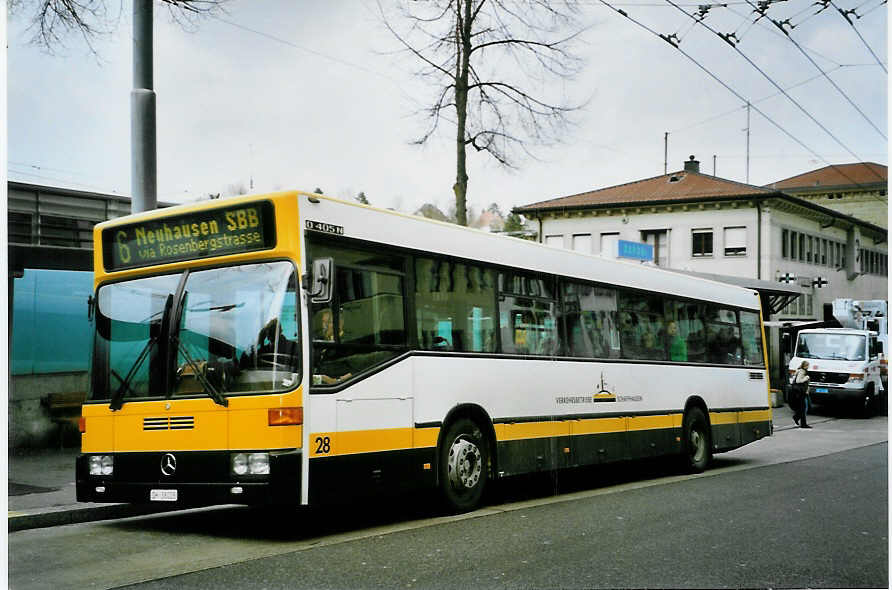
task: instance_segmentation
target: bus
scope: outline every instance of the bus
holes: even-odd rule
[[[491,485],[511,476],[652,457],[675,458],[694,473],[705,469],[713,456],[771,435],[772,427],[760,300],[754,291],[635,263],[611,260],[303,192],[281,192],[204,202],[137,214],[97,224],[94,230],[95,291],[91,311],[95,324],[89,393],[81,417],[82,449],[75,462],[78,502],[168,503],[170,507],[219,504],[321,504],[367,492],[435,490],[451,512],[475,510]]]

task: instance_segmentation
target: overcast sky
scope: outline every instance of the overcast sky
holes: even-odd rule
[[[372,204],[412,212],[426,201],[448,209],[455,175],[454,129],[446,127],[424,147],[409,145],[425,126],[414,114],[427,94],[411,73],[417,66],[382,26],[373,0],[304,1],[292,0],[231,0],[225,14],[199,22],[194,31],[186,31],[155,4],[155,89],[157,94],[158,196],[161,201],[186,202],[253,182],[254,191],[322,188],[326,194],[351,198],[363,190]],[[697,155],[703,171],[721,177],[746,182],[747,111],[742,101],[665,41],[594,0],[580,0],[579,22],[588,27],[576,49],[586,61],[584,71],[562,89],[570,100],[590,101],[575,117],[578,124],[558,146],[537,151],[538,159],[521,160],[519,171],[504,170],[482,153],[469,152],[469,203],[477,210],[495,201],[505,210],[515,206],[652,177],[664,173],[664,132],[669,132],[668,171],[679,170],[689,155]],[[815,16],[814,0],[790,0],[771,5],[768,16],[797,25],[790,35],[845,93],[844,97],[767,18],[752,26],[752,7],[742,0],[711,8],[704,22],[719,32],[737,34],[740,50],[804,109],[808,116],[728,44],[661,0],[620,1],[614,5],[656,32],[681,38],[680,48],[770,118],[751,111],[749,183],[762,185],[830,164],[869,161],[887,164],[887,136],[887,76],[858,35],[886,64],[887,12],[881,0],[833,0],[842,10],[857,8],[854,30],[832,6]],[[8,16],[8,176],[12,180],[130,195],[131,2],[125,1],[117,30],[95,42],[96,57],[75,34],[52,54],[30,44],[30,13],[23,9]],[[696,12],[695,2],[684,2],[687,11]]]

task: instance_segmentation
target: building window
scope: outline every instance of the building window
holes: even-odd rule
[[[789,231],[786,229],[782,229],[782,258],[786,259],[789,255],[789,246],[788,242],[789,238]]]
[[[809,263],[813,262],[812,261],[813,243],[813,239],[811,236],[807,236],[806,257],[805,261]]]
[[[592,245],[591,234],[573,234],[572,239],[572,249],[575,251],[587,254],[591,254],[592,250]]]
[[[726,227],[724,230],[724,256],[745,256],[747,249],[747,236],[746,227]]]
[[[28,244],[32,243],[32,229],[31,225],[32,219],[31,215],[27,213],[13,212],[8,212],[8,239],[10,243],[17,243]]]
[[[606,254],[615,257],[617,254],[617,246],[619,239],[619,232],[611,232],[609,233],[600,233],[600,248],[599,252],[603,255]]]
[[[545,235],[545,244],[549,246],[563,248],[563,235]]]
[[[827,265],[827,250],[828,244],[826,239],[821,239],[821,265]]]
[[[694,229],[692,232],[692,256],[696,257],[713,256],[713,231],[710,229]]]
[[[641,232],[642,241],[654,247],[654,263],[658,266],[667,267],[669,261],[668,234],[668,230],[663,229],[661,230],[646,230]]]
[[[46,245],[92,249],[93,243],[92,229],[95,222],[88,220],[77,219],[58,216],[40,215],[39,219],[40,245]]]
[[[798,233],[798,253],[797,260],[801,261],[805,261],[805,235],[801,233]]]

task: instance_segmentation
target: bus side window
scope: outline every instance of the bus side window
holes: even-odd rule
[[[419,347],[423,350],[450,351],[491,352],[495,351],[495,288],[494,273],[491,269],[445,260],[420,257],[415,259],[415,288],[416,330]]]
[[[565,329],[564,338],[567,354],[574,357],[591,358],[619,358],[619,333],[617,329],[616,291],[575,282],[561,282],[562,310]]]
[[[317,244],[310,244],[311,255],[332,257],[335,261],[332,302],[314,306],[311,326],[313,333],[312,349],[313,385],[333,385],[349,379],[397,356],[406,350],[406,329],[405,324],[403,258],[380,252]]]

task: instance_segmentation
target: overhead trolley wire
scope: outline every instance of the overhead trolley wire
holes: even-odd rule
[[[836,9],[839,14],[847,21],[867,49],[882,68],[884,72],[888,74],[887,68],[873,50],[855,26],[851,19],[848,17],[847,13],[842,10],[831,0],[821,0],[827,2]],[[866,2],[852,10],[852,12],[858,19],[886,3],[886,0],[883,0],[879,5],[859,16],[854,11],[863,6]]]
[[[742,105],[735,108],[716,115],[684,127],[670,131],[670,133],[677,133],[703,124],[739,111],[746,108],[746,105]],[[787,87],[786,90],[790,90],[806,84],[822,77],[818,74]],[[750,104],[755,104],[777,96],[781,93],[776,92],[774,93],[751,101]],[[834,70],[845,66],[839,65]]]
[[[633,18],[625,11],[613,6],[605,0],[597,0],[602,4],[654,35],[666,41],[696,66],[743,102],[748,102],[754,110],[781,132],[829,167],[835,170],[842,176],[850,181],[852,185],[862,186],[837,166],[829,162],[823,157],[766,114],[747,99],[677,45],[643,23]],[[877,199],[886,202],[881,196]]]
[[[697,21],[702,25],[722,39],[729,45],[751,65],[755,69],[803,113],[817,125],[840,146],[854,158],[859,162],[863,160],[838,138],[824,125],[791,96],[776,82],[769,76],[745,54],[737,47],[738,39],[732,39],[727,35],[723,35],[702,21]],[[673,6],[688,17],[696,19],[697,18],[687,12],[671,0],[664,0],[669,4]],[[868,169],[881,180],[885,180],[871,168]],[[680,50],[678,45],[673,43],[676,48]]]
[[[812,64],[830,83],[862,117],[885,140],[887,137],[880,129],[827,74],[815,61],[799,44],[784,27],[783,23],[769,17],[771,21],[785,36]],[[762,12],[761,7],[757,7],[751,0],[746,0],[757,13],[767,16],[767,12]]]

